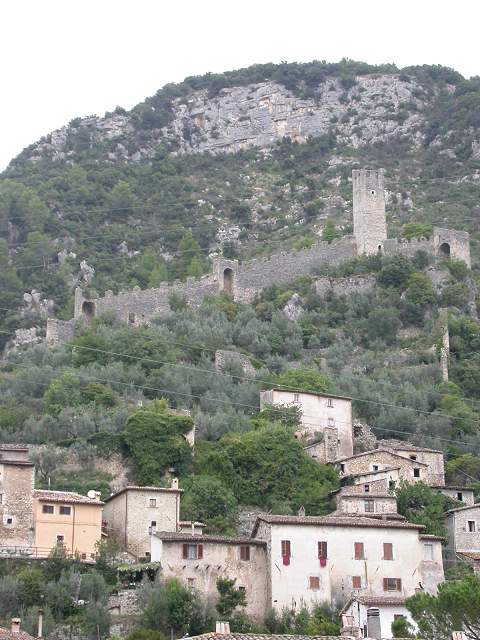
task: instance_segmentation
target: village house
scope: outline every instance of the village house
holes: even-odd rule
[[[102,509],[103,505],[98,496],[91,498],[72,492],[44,490],[34,490],[33,495],[33,506],[35,537],[35,552],[38,557],[47,557],[54,547],[63,547],[68,555],[78,555],[82,560],[91,561],[95,557],[96,545],[101,539],[102,519]]]
[[[444,552],[446,566],[450,566],[460,561],[467,562],[472,565],[475,571],[480,573],[480,504],[473,504],[473,505],[454,508],[447,512],[446,521],[446,525],[448,533],[448,542]]]
[[[426,464],[428,468],[428,473],[427,478],[422,481],[432,486],[443,487],[445,482],[444,455],[442,451],[413,445],[405,441],[395,440],[380,440],[378,448],[386,448],[393,451],[399,455],[414,461]]]
[[[260,404],[261,410],[268,405],[281,406],[298,406],[301,416],[301,427],[295,435],[306,444],[306,452],[320,463],[333,462],[338,458],[351,456],[353,452],[353,427],[351,399],[346,397],[312,392],[297,392],[280,389],[271,389],[260,393]]]
[[[464,506],[473,506],[475,502],[474,490],[470,487],[458,485],[459,486],[449,485],[443,486],[434,486],[433,488],[437,490],[444,495],[460,502],[464,502]]]
[[[151,560],[162,564],[162,576],[179,578],[185,585],[200,592],[204,597],[214,600],[218,597],[217,578],[235,579],[236,588],[244,591],[247,603],[246,614],[261,620],[269,607],[267,600],[267,557],[266,542],[251,538],[228,538],[219,536],[201,535],[167,532],[157,532],[151,538]]]
[[[402,597],[388,596],[365,596],[353,594],[348,600],[342,611],[342,617],[348,616],[349,626],[360,630],[365,638],[385,639],[392,637],[391,625],[399,618],[405,618],[415,630],[416,626],[405,604],[406,598]]]
[[[123,551],[128,552],[135,560],[144,559],[150,559],[152,534],[157,531],[178,532],[180,524],[180,499],[182,491],[178,486],[178,480],[174,479],[170,488],[153,487],[145,486],[128,486],[106,499],[103,514],[106,533],[118,541]],[[203,523],[196,523],[196,529]]]
[[[0,557],[13,555],[30,554],[34,538],[33,507],[34,472],[34,465],[28,458],[28,448],[23,445],[0,445]]]
[[[337,512],[361,515],[382,514],[393,514],[397,513],[397,501],[395,495],[389,491],[387,481],[382,479],[373,482],[342,487],[332,493],[335,499]]]

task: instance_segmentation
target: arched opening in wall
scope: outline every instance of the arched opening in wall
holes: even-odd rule
[[[130,325],[134,325],[135,323],[135,313],[131,312],[130,312],[128,316],[128,321]]]
[[[95,305],[93,302],[89,301],[84,301],[82,305],[82,311],[85,317],[89,320],[94,317],[95,313]]]
[[[228,293],[233,295],[233,289],[234,273],[232,269],[230,268],[226,268],[223,273],[223,290]]]
[[[377,249],[378,253],[382,253],[382,245],[379,244]]]
[[[440,245],[439,249],[439,253],[440,257],[445,258],[449,258],[451,254],[450,245],[446,242],[445,242]]]

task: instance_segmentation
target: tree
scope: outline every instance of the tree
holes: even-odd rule
[[[466,637],[472,640],[480,640],[480,579],[475,575],[471,575],[462,580],[445,582],[439,585],[437,597],[426,593],[418,593],[406,601],[406,605],[417,625],[419,630],[419,637],[429,640],[450,640],[453,631],[463,631]]]
[[[338,232],[336,228],[335,223],[332,219],[328,218],[326,221],[324,226],[322,230],[322,239],[330,244],[334,239],[338,238],[340,234]]]
[[[446,511],[458,505],[457,501],[435,491],[421,482],[410,484],[403,482],[396,491],[398,512],[406,518],[410,522],[425,525],[425,533],[442,536],[446,536],[447,532],[444,524]]]
[[[403,288],[413,271],[413,267],[409,259],[400,255],[389,259],[385,259],[385,263],[379,273],[377,279],[379,284],[384,287],[391,287],[399,289]]]
[[[63,408],[77,406],[81,404],[80,387],[80,380],[74,373],[66,372],[60,377],[52,381],[47,388],[44,395],[45,404],[49,413],[58,414]]]
[[[203,522],[208,525],[209,530],[221,533],[233,533],[238,507],[238,503],[232,491],[225,487],[221,481],[217,478],[207,476],[195,475],[187,478],[183,484],[184,492],[181,505],[183,518]]]
[[[137,483],[147,485],[160,485],[165,472],[171,469],[178,475],[184,474],[191,468],[192,456],[191,449],[184,436],[193,428],[193,422],[191,417],[169,410],[165,400],[156,400],[132,414],[127,421],[126,426],[121,435],[129,454],[132,458],[135,465],[135,471]]]
[[[407,223],[403,226],[402,233],[403,237],[410,239],[415,238],[429,238],[432,234],[433,228],[431,224],[429,224],[410,222],[412,223]]]
[[[313,369],[292,369],[286,371],[277,378],[277,382],[278,386],[308,391],[323,393],[328,392],[332,385],[331,380],[325,375]]]
[[[424,307],[435,302],[437,297],[431,281],[427,276],[420,272],[416,272],[411,274],[407,282],[407,287],[405,295],[405,299],[410,303]]]
[[[46,446],[31,452],[30,457],[35,466],[35,471],[43,482],[47,483],[48,481],[65,461],[66,455],[64,451],[55,447]]]
[[[219,614],[223,619],[227,619],[231,617],[237,607],[245,607],[247,603],[244,591],[239,589],[235,588],[236,579],[218,578],[216,584],[219,595],[219,598],[216,605],[216,608]]]
[[[180,584],[179,580],[173,579],[163,580],[159,578],[152,584],[144,584],[140,592],[139,597],[142,610],[142,616],[143,624],[148,628],[169,633],[172,629],[176,634],[183,634],[189,631],[189,627],[193,622],[199,606],[198,597],[196,593]]]
[[[391,629],[393,638],[411,638],[415,637],[414,630],[412,626],[404,616],[399,616],[391,625]]]

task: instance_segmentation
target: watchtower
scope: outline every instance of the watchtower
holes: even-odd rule
[[[353,218],[354,236],[356,241],[358,254],[374,254],[383,250],[383,242],[387,239],[386,224],[384,182],[384,170],[352,170],[353,198]]]

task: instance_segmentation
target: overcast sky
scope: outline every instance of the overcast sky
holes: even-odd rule
[[[0,118],[0,170],[26,146],[76,117],[113,110],[117,104],[129,109],[168,82],[182,80],[185,76],[234,69],[261,62],[325,60],[334,61],[347,57],[372,63],[394,62],[399,66],[424,63],[451,66],[467,77],[480,74],[478,32],[480,21],[480,2],[476,0],[400,0],[241,0],[196,0],[2,0],[0,4],[1,103]]]

